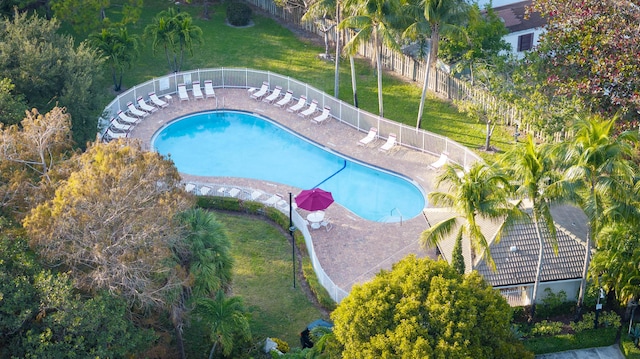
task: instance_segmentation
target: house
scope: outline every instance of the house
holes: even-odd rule
[[[532,4],[532,0],[524,1],[502,0],[497,0],[492,2],[493,9],[502,20],[510,33],[504,37],[504,40],[511,45],[512,51],[518,58],[522,58],[525,52],[531,49],[538,44],[540,35],[544,32],[544,27],[547,21],[541,17],[539,13],[532,13],[529,18],[525,18],[526,8]],[[478,5],[482,8],[490,1],[480,1]]]
[[[481,256],[473,257],[468,238],[463,238],[463,253],[467,271],[477,270],[495,289],[499,289],[511,306],[531,305],[536,273],[539,247],[535,228],[532,223],[519,223],[505,230],[500,241],[496,243],[495,239],[501,223],[479,218],[478,222],[484,235],[490,242],[490,251],[496,265],[496,271],[492,270]],[[543,231],[544,241],[544,251],[538,301],[543,298],[545,288],[550,288],[555,294],[563,290],[569,299],[576,298],[579,291],[585,259],[585,248],[587,232],[587,218],[580,209],[570,206],[560,206],[552,209],[552,213],[556,226],[558,245],[558,254],[556,255],[549,241],[550,235],[548,231]],[[438,246],[439,254],[450,263],[455,240],[453,236],[442,241]],[[436,223],[453,215],[445,209],[429,208],[425,213],[431,223]]]

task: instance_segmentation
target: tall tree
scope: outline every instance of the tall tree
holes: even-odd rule
[[[113,141],[107,144],[96,143],[76,159],[78,167],[56,191],[54,197],[35,208],[25,219],[23,223],[31,237],[33,247],[52,265],[62,266],[68,269],[79,288],[89,291],[103,289],[124,297],[130,304],[145,307],[166,307],[181,291],[184,280],[177,271],[172,249],[180,228],[175,216],[192,205],[180,185],[180,177],[172,162],[153,152],[144,151],[138,142],[127,144],[120,141]]]
[[[495,265],[490,250],[490,243],[482,232],[477,219],[481,217],[501,222],[496,240],[499,240],[502,229],[507,227],[522,216],[516,205],[511,204],[508,200],[508,189],[510,185],[507,178],[495,167],[477,161],[467,172],[460,176],[464,169],[458,165],[446,165],[443,172],[436,180],[437,187],[444,183],[448,185],[448,190],[442,192],[436,191],[429,193],[429,201],[435,206],[442,206],[451,208],[459,216],[449,218],[435,224],[421,234],[420,239],[423,246],[433,247],[455,231],[455,235],[460,237],[467,235],[471,241],[471,246],[475,255],[482,255],[489,265],[495,269]]]
[[[73,143],[71,136],[71,122],[69,116],[63,108],[55,107],[48,113],[42,115],[35,109],[26,113],[26,117],[18,124],[5,127],[0,125],[0,202],[3,214],[11,218],[21,220],[28,212],[32,208],[47,199],[52,193],[61,177],[59,173],[65,171],[63,163],[71,154]]]
[[[539,248],[537,265],[532,297],[532,318],[535,314],[536,303],[540,282],[541,271],[543,265],[544,241],[543,232],[550,234],[549,240],[556,255],[558,250],[556,227],[550,210],[552,204],[561,200],[563,191],[559,191],[560,177],[555,165],[548,145],[536,145],[533,136],[528,135],[525,142],[516,146],[513,150],[506,153],[500,160],[506,172],[513,180],[517,188],[516,193],[518,198],[531,201],[532,206],[530,219],[534,225]]]
[[[214,299],[206,298],[199,298],[196,302],[196,307],[194,313],[196,319],[208,323],[212,347],[209,353],[209,359],[212,359],[219,347],[223,355],[227,356],[231,354],[235,345],[239,344],[238,339],[247,340],[251,339],[251,334],[248,317],[241,297],[226,297],[223,291],[219,290],[216,294]]]
[[[455,64],[454,69],[457,73],[465,69],[469,69],[471,82],[474,85],[474,68],[476,63],[480,62],[489,63],[493,63],[495,58],[499,56],[501,52],[511,51],[511,46],[503,39],[509,32],[504,23],[489,3],[481,10],[477,3],[469,7],[468,17],[462,25],[463,31],[459,32],[455,32],[445,38],[439,47],[439,52],[438,56],[448,63]]]
[[[604,227],[598,239],[598,250],[594,253],[590,268],[591,277],[595,280],[597,285],[602,287],[608,292],[614,292],[620,303],[626,303],[631,300],[640,297],[640,264],[640,237],[637,225],[624,221],[616,221]]]
[[[231,282],[233,260],[230,250],[231,245],[225,234],[221,225],[216,219],[214,214],[201,208],[192,208],[178,215],[180,223],[184,226],[182,236],[184,240],[174,247],[179,262],[190,279],[187,285],[183,287],[182,294],[171,305],[171,317],[176,334],[179,351],[182,357],[185,358],[184,343],[182,334],[186,313],[188,312],[187,303],[192,296],[196,298],[213,296],[219,290],[227,290]]]
[[[196,43],[202,43],[202,29],[195,25],[189,13],[183,12],[178,12],[174,8],[170,8],[159,13],[153,18],[152,23],[146,26],[144,32],[144,38],[151,38],[152,42],[152,48],[155,54],[159,46],[163,48],[167,59],[170,71],[175,72],[180,71],[184,57],[184,52],[187,51],[191,54],[193,53],[193,45]]]
[[[637,118],[637,112],[640,108],[640,79],[637,75],[640,71],[640,44],[637,40],[640,36],[640,7],[637,1],[595,0],[533,0],[532,11],[537,11],[547,20],[546,31],[541,37],[539,46],[535,50],[543,60],[539,69],[533,70],[544,74],[548,84],[556,96],[560,95],[580,98],[583,106],[591,111],[603,113],[610,116],[617,113],[624,117]]]
[[[382,49],[383,44],[392,50],[399,50],[399,46],[395,38],[393,26],[400,4],[397,0],[368,0],[364,1],[356,0],[347,0],[344,2],[345,10],[348,14],[339,24],[339,29],[351,29],[356,32],[345,45],[345,51],[349,54],[355,53],[355,49],[360,45],[373,39],[374,49],[375,53],[373,59],[376,62],[372,64],[377,70],[379,115],[384,117],[383,104],[382,81]]]
[[[0,357],[124,357],[138,353],[144,350],[154,338],[153,332],[135,327],[129,317],[124,300],[106,293],[87,298],[78,294],[67,275],[44,270],[39,263],[36,255],[28,248],[27,242],[24,238],[1,235],[0,240],[0,289],[2,305],[0,307]]]
[[[468,4],[463,0],[425,0],[418,2],[408,2],[403,10],[404,16],[409,16],[412,22],[404,31],[403,36],[411,39],[415,39],[425,35],[430,36],[430,48],[427,71],[425,76],[419,109],[416,128],[420,128],[429,76],[430,72],[435,72],[435,68],[437,64],[440,38],[442,34],[449,34],[458,33],[462,30],[459,25],[465,21],[468,13]]]
[[[17,124],[22,119],[24,114],[27,109],[26,102],[23,95],[15,92],[15,86],[9,78],[0,78],[0,123],[7,125]]]
[[[625,203],[635,174],[633,165],[629,160],[632,156],[633,149],[638,139],[637,131],[624,132],[616,137],[614,133],[614,125],[617,118],[605,119],[598,115],[575,118],[574,136],[570,141],[563,144],[561,155],[566,167],[564,175],[566,181],[575,184],[577,193],[579,197],[577,203],[585,213],[589,221],[585,249],[585,259],[582,278],[578,300],[578,308],[581,308],[585,294],[587,278],[593,246],[592,242],[593,238],[597,240],[606,224],[611,222],[610,209],[614,207],[619,203]]]
[[[13,82],[16,94],[23,95],[29,108],[36,108],[43,114],[58,105],[66,107],[71,117],[74,142],[80,147],[84,147],[87,141],[95,140],[99,115],[103,109],[100,84],[102,60],[93,49],[82,43],[76,46],[72,37],[58,34],[59,24],[55,19],[51,20],[25,14],[16,14],[12,20],[0,19],[0,73]]]
[[[331,316],[334,322],[335,337],[344,347],[342,357],[346,359],[355,358],[508,358],[533,358],[533,354],[525,350],[521,343],[514,339],[510,331],[511,310],[503,297],[488,284],[475,272],[462,276],[445,262],[409,256],[394,265],[391,271],[382,271],[372,280],[362,285],[355,285],[348,296],[341,302]]]
[[[126,27],[110,27],[102,29],[99,33],[90,34],[88,40],[90,45],[97,49],[106,59],[106,63],[110,68],[114,87],[114,91],[119,92],[121,89],[123,76],[125,68],[130,67],[133,62],[138,56],[139,38],[137,35],[130,35]]]

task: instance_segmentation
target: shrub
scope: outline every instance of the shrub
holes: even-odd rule
[[[593,312],[589,312],[584,314],[581,320],[577,322],[572,322],[570,325],[573,330],[577,333],[583,332],[583,331],[591,329],[594,329],[595,313]]]
[[[252,10],[249,6],[243,3],[239,2],[231,2],[227,8],[227,20],[231,25],[236,26],[245,26],[249,24],[251,19]]]
[[[285,353],[289,352],[290,348],[288,343],[278,338],[274,338],[270,338],[277,344],[277,351],[278,349],[281,353]]]
[[[542,304],[537,306],[536,316],[540,318],[548,318],[553,316],[560,315],[572,312],[575,302],[571,301],[567,301],[567,297],[566,292],[562,290],[557,293],[553,293],[550,288],[546,288],[544,292],[545,296],[542,300]]]
[[[563,323],[559,322],[550,322],[546,320],[540,321],[542,322],[535,323],[531,331],[531,335],[535,337],[536,336],[550,336],[559,334],[562,330]]]
[[[616,313],[612,311],[606,311],[601,313],[599,317],[599,325],[604,325],[602,326],[608,327],[619,328],[621,325],[621,320],[620,316]]]

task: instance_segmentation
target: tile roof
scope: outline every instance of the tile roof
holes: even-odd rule
[[[519,223],[506,230],[500,242],[491,244],[491,252],[497,268],[495,272],[490,269],[485,261],[480,261],[475,268],[493,286],[499,286],[518,285],[534,283],[537,265],[539,246],[533,221]],[[542,229],[544,240],[543,264],[540,281],[543,282],[581,278],[583,269],[585,252],[585,243],[556,223],[558,246],[558,255],[555,254],[550,243],[551,236],[546,228]]]
[[[528,19],[525,19],[526,8],[532,5],[532,1],[530,0],[497,7],[493,9],[499,17],[502,18],[507,28],[511,33],[531,29],[543,27],[546,23],[546,20],[537,12],[532,13]]]
[[[523,223],[516,224],[513,228],[505,230],[499,243],[492,243],[490,249],[497,268],[496,272],[492,271],[481,257],[474,258],[476,263],[472,268],[472,258],[469,239],[465,237],[463,241],[463,251],[467,272],[473,268],[483,275],[492,286],[511,286],[534,283],[538,256],[538,242],[533,223]],[[585,247],[585,241],[587,233],[587,219],[582,210],[572,206],[564,205],[553,207],[551,211],[556,225],[558,241],[558,255],[556,256],[549,242],[550,235],[548,230],[542,233],[545,237],[543,261],[541,276],[541,282],[581,278],[584,263]],[[456,215],[451,209],[439,208],[426,208],[424,212],[431,226]],[[478,218],[478,222],[485,237],[492,242],[499,228],[500,223],[486,219]],[[451,261],[451,256],[456,239],[451,235],[441,241],[438,245],[438,249],[444,260]]]

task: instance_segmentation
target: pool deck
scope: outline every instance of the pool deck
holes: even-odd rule
[[[388,154],[377,150],[384,142],[381,138],[373,146],[365,147],[357,145],[358,141],[366,135],[334,119],[319,125],[271,104],[251,99],[246,89],[216,89],[216,97],[202,100],[179,101],[177,95],[173,96],[171,105],[146,117],[130,132],[130,137],[140,139],[146,149],[150,149],[152,135],[164,125],[177,117],[196,112],[214,109],[235,109],[257,113],[268,117],[293,131],[335,151],[364,162],[402,174],[414,180],[427,193],[434,190],[433,185],[437,172],[427,169],[428,164],[435,162],[436,157],[396,145],[396,150]],[[335,202],[325,211],[334,227],[329,232],[323,228],[315,230],[310,229],[313,239],[315,251],[323,268],[336,285],[347,291],[355,284],[366,282],[382,269],[390,269],[391,265],[412,252],[418,256],[436,258],[435,249],[422,249],[419,243],[419,234],[429,226],[423,215],[397,223],[376,223],[359,218]],[[261,190],[270,194],[281,194],[288,202],[288,193],[298,194],[303,189],[270,182],[240,178],[218,177],[202,177],[183,174],[183,180],[199,183],[221,183]],[[309,212],[297,208],[297,210],[304,218]]]

